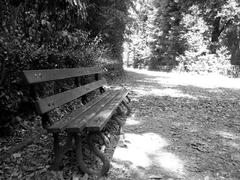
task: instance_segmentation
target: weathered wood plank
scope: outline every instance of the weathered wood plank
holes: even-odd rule
[[[109,91],[99,96],[85,105],[77,109],[63,117],[60,121],[56,122],[55,124],[48,128],[48,132],[50,132],[55,133],[60,132],[65,130],[67,125],[70,124],[78,118],[78,117],[98,103],[100,101],[104,101],[109,94],[113,92],[111,91]]]
[[[24,76],[27,82],[28,83],[30,84],[44,82],[55,80],[66,79],[66,78],[77,77],[81,76],[94,74],[103,73],[103,70],[100,68],[102,67],[84,67],[80,68],[75,68],[59,69],[55,69],[37,70],[31,70],[23,71]]]
[[[88,130],[93,131],[101,131],[113,114],[115,110],[116,110],[120,103],[121,103],[128,93],[129,92],[125,89],[123,89],[117,96],[116,95],[112,101],[111,101],[101,109],[101,112],[100,112],[89,121],[87,122],[86,127]]]
[[[106,85],[106,81],[105,79],[101,79],[103,80],[96,81],[80,87],[73,89],[51,96],[38,100],[36,104],[37,109],[40,114],[42,114],[50,111],[57,107],[58,107],[73,100],[78,98],[79,97],[103,86]]]
[[[82,125],[84,124],[84,128],[86,123],[100,112],[101,112],[104,107],[114,98],[121,92],[119,90],[115,91],[112,91],[112,93],[106,97],[108,98],[103,100],[105,101],[101,101],[95,104],[96,105],[84,113],[80,116],[79,115],[78,119],[73,122],[66,127],[66,130],[70,132],[79,132],[81,131],[83,127]]]

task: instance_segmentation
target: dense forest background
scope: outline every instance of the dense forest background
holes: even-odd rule
[[[174,68],[181,71],[202,72],[214,72],[232,76],[237,76],[239,60],[239,27],[240,9],[238,0],[204,0],[163,0],[159,1],[155,0],[138,0],[134,2],[135,9],[130,11],[130,15],[135,21],[127,26],[127,42],[125,47],[130,50],[125,56],[129,65],[136,67],[147,67],[153,70],[164,70],[168,71]]]
[[[47,0],[1,0],[0,5],[0,110],[1,117],[0,126],[5,126],[27,113],[31,99],[29,99],[28,89],[22,81],[22,70],[33,69],[43,69],[100,65],[106,68],[108,64],[123,64],[123,60],[126,60],[127,65],[136,68],[147,68],[151,70],[162,70],[166,71],[175,70],[190,72],[214,72],[237,77],[240,52],[239,41],[240,4],[239,0],[160,0],[57,0],[53,1]]]

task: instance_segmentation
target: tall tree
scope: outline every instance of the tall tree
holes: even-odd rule
[[[89,1],[90,5],[87,9],[89,15],[87,19],[87,30],[91,32],[91,37],[95,37],[99,35],[101,36],[103,41],[107,46],[110,50],[110,54],[109,52],[110,57],[117,61],[122,62],[122,51],[123,53],[122,47],[124,40],[124,35],[126,24],[128,20],[128,9],[130,5],[131,2],[127,0],[127,1],[114,0],[110,1],[106,0],[91,0]]]

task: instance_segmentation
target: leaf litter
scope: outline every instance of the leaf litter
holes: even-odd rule
[[[226,80],[219,83],[213,82],[211,88],[203,86],[199,87],[197,78],[208,80],[208,76],[196,75],[191,78],[195,78],[189,83],[182,84],[175,79],[181,78],[182,74],[159,73],[128,69],[126,75],[125,81],[121,82],[131,91],[130,96],[132,100],[132,108],[135,119],[141,123],[134,125],[128,125],[128,118],[124,129],[125,133],[143,134],[149,132],[155,133],[168,140],[169,144],[164,150],[175,155],[184,162],[184,173],[180,176],[172,171],[163,167],[160,162],[157,170],[150,165],[145,168],[145,172],[142,168],[135,169],[135,173],[130,172],[135,168],[132,166],[125,166],[128,170],[129,179],[150,179],[158,175],[160,178],[155,179],[240,179],[240,110],[240,88],[236,84],[239,84],[239,79],[231,80],[235,84],[233,88],[223,85],[228,78],[222,78]],[[171,92],[180,92],[178,98],[176,94],[165,95],[165,88],[171,89]],[[110,175],[118,177],[118,173],[112,168]],[[144,173],[146,176],[136,176],[136,172],[138,174]],[[117,163],[124,163],[124,161],[118,158]],[[191,79],[190,73],[187,78]],[[216,79],[221,78],[220,74]],[[190,96],[183,96],[187,94]]]
[[[191,180],[198,179],[208,180],[215,179],[240,179],[240,110],[240,88],[234,86],[234,88],[224,87],[224,80],[221,87],[199,87],[197,83],[182,84],[173,78],[182,78],[181,74],[175,76],[170,73],[149,73],[145,71],[127,70],[125,76],[116,80],[112,81],[112,85],[119,85],[127,87],[130,91],[132,114],[127,119],[124,129],[124,135],[120,138],[119,145],[113,144],[107,151],[107,156],[112,157],[112,166],[108,175],[101,179],[110,180],[146,180],[150,179],[154,180],[161,179],[168,180],[187,179]],[[70,158],[64,158],[64,170],[60,172],[53,172],[49,170],[53,155],[52,152],[52,137],[43,135],[38,143],[32,144],[22,151],[14,154],[4,162],[0,164],[0,179],[95,179],[92,177],[88,177],[81,173],[76,166],[76,162],[71,162]],[[159,137],[158,141],[166,141],[165,145],[159,149],[151,151],[151,147],[143,154],[138,159],[146,158],[150,162],[145,166],[132,166],[135,164],[129,160],[123,160],[115,158],[115,152],[122,149],[128,151],[136,142],[126,139],[132,137],[138,137],[143,138],[150,133],[149,140],[154,142],[154,137]],[[19,142],[24,136],[31,136],[25,131],[19,132],[20,136],[15,136],[9,139],[0,138],[0,152],[3,152],[10,148],[15,142]],[[181,171],[169,162],[173,161],[182,162]],[[142,141],[139,149],[136,149],[136,153],[145,147],[146,142]],[[33,127],[32,122],[24,121],[23,125],[29,127]],[[232,80],[230,81],[240,84],[237,78],[236,82]],[[39,126],[35,126],[34,130],[38,130]],[[127,122],[133,120],[133,124]],[[193,81],[197,82],[196,78]]]

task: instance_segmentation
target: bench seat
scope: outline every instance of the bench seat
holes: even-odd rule
[[[102,129],[118,106],[123,100],[123,98],[127,95],[128,91],[125,89],[121,89],[117,90],[110,90],[102,94],[93,100],[81,107],[75,110],[71,113],[65,116],[59,121],[54,124],[48,128],[48,132],[53,133],[57,133],[65,131],[72,132],[80,132],[86,127],[88,130],[93,131],[101,131]]]
[[[87,122],[86,127],[89,131],[101,131],[108,121],[112,116],[116,109],[119,107],[120,103],[122,103],[124,98],[125,98],[128,93],[129,92],[125,89],[121,90],[117,93],[112,100],[107,103],[92,119],[91,117],[91,120]]]

